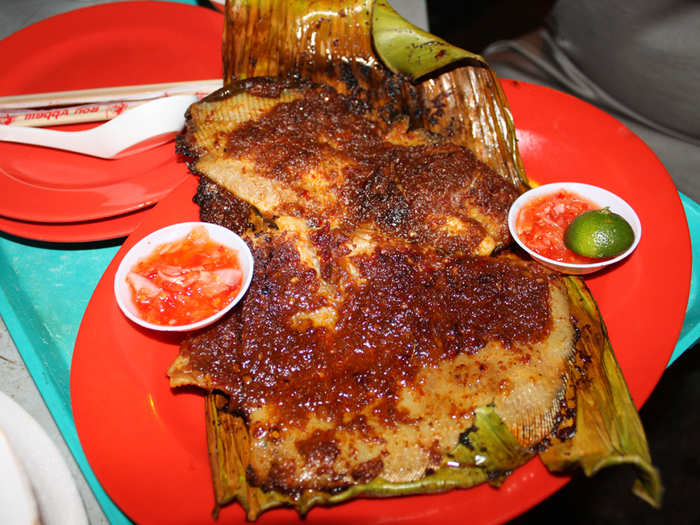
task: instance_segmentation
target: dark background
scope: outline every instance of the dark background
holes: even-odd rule
[[[444,0],[427,0],[428,16],[430,32],[459,47],[475,53],[480,53],[486,45],[497,40],[517,37],[542,25],[543,21],[554,2],[553,0],[476,0],[455,2]]]
[[[660,470],[665,489],[665,495],[662,509],[657,511],[631,493],[634,473],[630,467],[617,467],[605,470],[590,479],[578,474],[561,490],[528,512],[511,522],[516,525],[527,525],[557,519],[569,525],[634,523],[639,524],[700,524],[700,348],[696,346],[687,351],[665,372],[655,390],[640,411],[654,464]],[[456,2],[427,0],[430,32],[453,44],[473,52],[481,53],[486,45],[497,40],[518,37],[541,26],[553,2],[538,0],[527,1],[493,0],[479,0]]]

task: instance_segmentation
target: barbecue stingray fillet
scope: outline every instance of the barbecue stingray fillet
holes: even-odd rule
[[[244,418],[251,438],[247,481],[254,486],[291,495],[307,490],[333,492],[378,478],[397,483],[416,481],[439,468],[473,422],[475,408],[491,404],[521,445],[533,448],[552,432],[566,386],[574,335],[565,288],[556,274],[509,256],[489,256],[493,249],[508,243],[505,213],[518,192],[464,149],[420,131],[409,131],[403,124],[386,125],[368,115],[367,109],[325,87],[253,80],[192,106],[185,133],[178,139],[179,148],[195,158],[190,167],[201,176],[197,197],[202,219],[226,225],[245,237],[255,256],[255,274],[249,291],[232,313],[214,325],[187,338],[168,372],[172,386],[193,385],[228,395],[228,409]]]
[[[407,131],[407,119],[399,119],[390,124],[368,117],[372,114],[362,102],[340,96],[330,87],[301,83],[259,79],[243,82],[193,106],[185,138],[180,141],[181,149],[197,157],[193,169],[225,187],[241,199],[251,204],[265,217],[286,216],[319,225],[325,222],[333,231],[347,230],[351,233],[369,229],[374,237],[381,235],[416,244],[428,245],[444,251],[486,255],[510,242],[506,218],[511,203],[518,196],[514,187],[479,161],[470,151],[423,130]]]

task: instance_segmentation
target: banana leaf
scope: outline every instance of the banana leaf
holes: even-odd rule
[[[256,76],[297,76],[329,85],[371,103],[387,121],[408,114],[412,125],[425,127],[471,149],[484,162],[523,191],[534,184],[526,176],[518,149],[512,116],[497,77],[481,57],[454,47],[404,21],[384,0],[229,0],[226,4],[223,53],[225,83]],[[590,476],[606,466],[631,463],[639,473],[632,490],[653,506],[660,506],[663,491],[659,474],[652,464],[644,431],[610,344],[603,321],[594,300],[582,279],[568,276],[566,283],[578,333],[575,362],[571,363],[570,378],[557,429],[538,452],[524,449],[500,420],[493,406],[477,408],[474,428],[464,429],[463,438],[437,471],[414,483],[396,484],[377,479],[334,494],[307,492],[295,497],[259,490],[245,481],[249,438],[244,420],[226,409],[226,397],[216,393],[207,395],[206,412],[211,465],[217,508],[237,500],[252,521],[267,509],[282,505],[294,506],[302,515],[315,505],[331,505],[359,496],[381,497],[467,488],[485,482],[497,486],[508,473],[537,454],[551,472],[570,472],[578,468]]]
[[[534,456],[533,452],[522,447],[497,415],[493,406],[478,407],[476,411],[473,425],[463,433],[459,443],[443,460],[441,467],[434,472],[415,482],[393,483],[377,478],[368,483],[361,483],[334,494],[307,490],[295,497],[271,491],[264,491],[248,484],[246,480],[246,470],[249,435],[242,418],[226,410],[226,398],[221,394],[214,393],[207,396],[206,405],[206,417],[211,465],[217,509],[236,500],[243,507],[249,520],[254,520],[264,511],[281,506],[293,506],[303,516],[315,505],[333,505],[358,497],[385,497],[442,492],[455,488],[467,488],[486,482],[495,487],[500,486],[507,474]]]
[[[257,76],[296,76],[331,85],[339,91],[368,101],[389,122],[391,117],[409,115],[412,125],[427,128],[471,149],[482,161],[523,189],[527,188],[527,180],[517,148],[515,129],[505,96],[494,72],[476,55],[470,54],[433,37],[404,21],[386,2],[369,0],[278,1],[272,0],[228,1],[225,13],[223,53],[224,83]],[[393,62],[387,66],[381,61],[380,55]],[[411,33],[416,36],[413,44],[409,37]],[[407,82],[420,76],[419,82]],[[404,55],[396,50],[404,48]]]

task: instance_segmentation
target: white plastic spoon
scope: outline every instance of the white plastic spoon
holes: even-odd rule
[[[199,98],[195,95],[178,95],[154,100],[129,110],[109,121],[101,125],[88,130],[75,132],[51,130],[47,129],[0,125],[0,141],[16,142],[60,149],[108,159],[126,156],[146,150],[169,141],[184,127],[186,109]]]

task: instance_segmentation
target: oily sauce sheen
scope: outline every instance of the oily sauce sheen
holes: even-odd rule
[[[339,218],[345,230],[352,230],[364,223],[371,223],[391,234],[416,244],[430,244],[447,252],[471,253],[488,232],[505,245],[511,240],[504,219],[511,204],[517,196],[516,189],[479,160],[467,149],[424,131],[409,132],[393,141],[387,139],[387,124],[366,118],[363,106],[352,103],[329,88],[317,87],[309,90],[298,100],[278,105],[260,118],[243,124],[228,134],[225,142],[226,156],[252,158],[257,171],[267,178],[293,186],[310,173],[318,173],[336,204],[315,209],[309,203],[317,196],[300,194],[305,203],[302,210],[298,202],[287,203],[284,212],[319,224],[330,217]],[[449,225],[440,223],[447,214],[468,225],[460,235],[448,234]],[[335,157],[341,166],[337,173],[330,173],[324,162]],[[479,208],[482,221],[488,217],[486,230],[467,210]],[[259,87],[251,93],[262,95],[266,91]],[[465,173],[470,173],[471,180],[465,185]]]
[[[302,265],[293,246],[271,242],[267,250],[255,249],[255,271],[250,290],[229,317],[188,340],[183,350],[194,369],[207,370],[214,384],[223,386],[233,405],[247,411],[264,404],[275,407],[278,422],[302,425],[310,413],[339,425],[345,414],[355,413],[381,398],[376,410],[387,425],[402,421],[403,415],[397,406],[399,390],[412,383],[421,369],[465,353],[477,354],[487,341],[498,341],[510,352],[514,343],[525,345],[539,341],[550,329],[548,273],[534,266],[514,265],[494,258],[474,257],[445,258],[411,252],[380,251],[363,259],[359,267],[362,277],[373,284],[346,290],[344,302],[337,306],[337,321],[333,329],[294,319],[297,313],[330,306],[315,294],[319,283],[313,270]],[[521,304],[531,305],[525,312]]]
[[[382,107],[368,112],[365,99],[351,99],[317,84],[297,89],[251,78],[222,91],[223,98],[194,105],[179,147],[197,159],[191,166],[201,177],[196,199],[202,220],[220,223],[239,233],[251,247],[255,261],[254,277],[245,296],[222,320],[183,339],[178,357],[168,370],[171,386],[195,385],[224,396],[227,410],[244,421],[248,433],[246,479],[250,485],[295,496],[305,489],[334,492],[357,482],[368,482],[379,476],[393,482],[415,481],[438,468],[457,442],[459,434],[472,426],[475,408],[498,402],[503,419],[528,447],[545,437],[547,416],[557,407],[574,335],[559,275],[501,250],[510,244],[506,213],[520,192],[466,149],[421,129],[409,129],[407,120],[381,121]]]
[[[413,383],[420,370],[463,353],[476,354],[487,342],[497,342],[515,353],[514,345],[534,344],[547,336],[551,327],[548,272],[538,267],[518,264],[511,260],[466,255],[483,239],[483,227],[468,215],[466,201],[492,217],[493,231],[506,245],[509,237],[505,216],[518,191],[479,160],[468,150],[437,137],[413,141],[410,132],[395,142],[386,140],[387,124],[366,118],[362,104],[353,104],[330,88],[315,86],[299,99],[278,105],[257,119],[245,122],[226,134],[224,157],[253,159],[257,174],[293,186],[309,173],[323,174],[332,184],[336,206],[316,211],[312,204],[317,195],[301,195],[305,208],[293,201],[279,211],[304,218],[320,267],[320,275],[301,261],[296,247],[280,233],[257,233],[253,249],[256,269],[247,295],[225,319],[184,341],[180,353],[188,358],[188,369],[206,371],[209,382],[230,396],[230,405],[244,414],[261,406],[275,407],[274,421],[302,426],[311,413],[340,425],[344,417],[374,403],[387,425],[399,422],[404,417],[397,405],[399,391]],[[202,176],[197,197],[203,220],[219,221],[241,234],[250,226],[250,208]],[[346,240],[366,223],[379,228],[384,238],[372,253],[352,258],[358,274],[350,276],[339,261],[347,255]],[[441,227],[430,223],[437,210],[474,226],[466,235],[440,235]],[[257,96],[278,97],[280,85],[250,81],[247,90]],[[333,322],[323,326],[300,313],[332,311]],[[329,156],[340,156],[341,173],[329,173],[319,168]],[[335,300],[319,292],[319,278],[338,294]],[[342,217],[332,229],[328,224],[334,217]],[[466,185],[465,173],[473,174]]]

